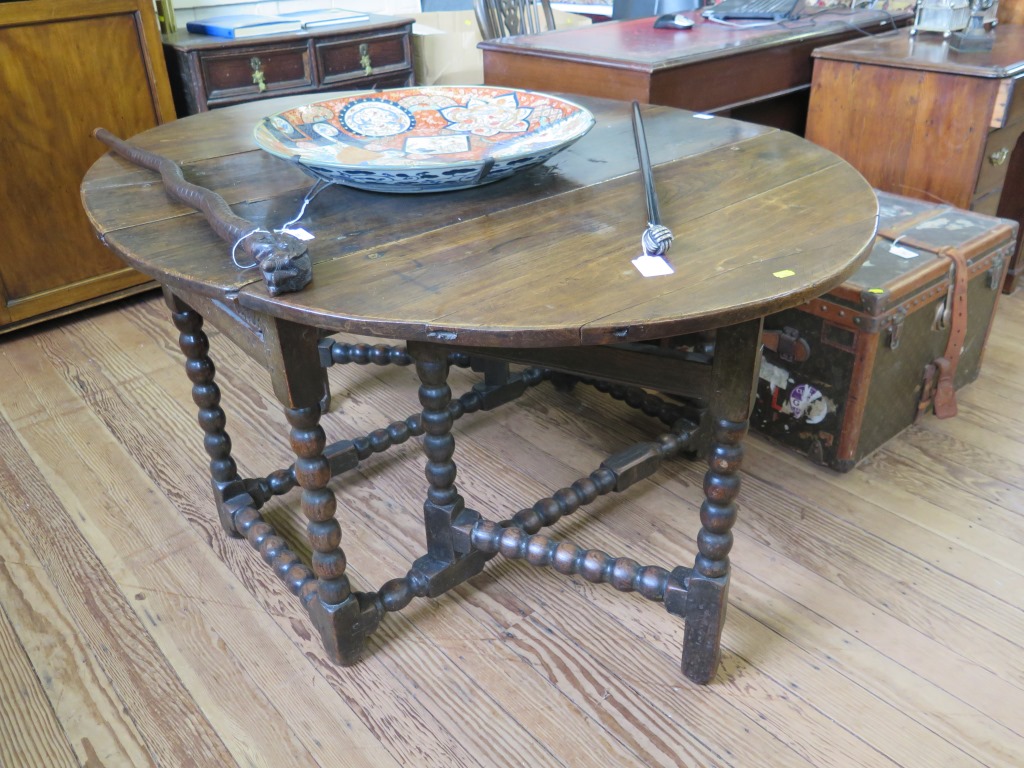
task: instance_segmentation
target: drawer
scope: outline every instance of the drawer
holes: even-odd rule
[[[280,95],[284,91],[310,87],[314,84],[308,44],[304,41],[300,41],[211,52],[200,52],[198,65],[202,81],[205,85],[207,103],[212,106],[221,101],[236,102],[240,100]],[[260,75],[265,86],[261,91],[258,83]]]
[[[980,196],[1002,187],[1008,166],[1010,157],[1024,129],[1024,119],[1014,124],[991,132],[986,142],[982,155],[974,196]]]
[[[411,54],[408,36],[403,34],[365,36],[323,40],[315,42],[315,52],[321,87],[344,83],[350,80],[389,74],[412,69]]]

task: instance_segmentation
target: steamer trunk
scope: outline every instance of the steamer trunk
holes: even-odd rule
[[[955,298],[957,264],[961,259],[967,268],[965,335],[959,360],[953,360],[953,389],[958,389],[977,378],[1005,271],[1013,253],[1016,223],[956,208],[879,192],[880,217],[877,240],[868,261],[847,281],[829,293],[802,306],[765,318],[765,349],[751,425],[756,430],[838,471],[848,471],[860,460],[919,418],[934,418],[934,398],[945,362],[955,358],[949,345],[964,305]],[[955,413],[955,405],[948,402],[940,413]]]

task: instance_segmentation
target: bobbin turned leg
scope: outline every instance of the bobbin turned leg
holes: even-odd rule
[[[451,433],[453,417],[449,409],[452,393],[447,381],[449,366],[448,354],[445,348],[432,344],[410,342],[409,351],[414,359],[420,380],[419,399],[422,406],[423,443],[426,460],[425,474],[429,485],[423,508],[428,553],[414,562],[411,574],[425,596],[436,597],[481,571],[489,557],[457,539],[453,526],[456,521],[467,522],[478,520],[481,515],[465,508],[464,502],[455,485],[454,438]]]
[[[701,529],[697,537],[698,551],[681,608],[685,611],[684,645],[681,668],[687,677],[699,683],[707,683],[713,679],[719,663],[721,638],[726,612],[730,573],[729,554],[733,541],[731,530],[736,520],[738,507],[735,501],[740,485],[739,473],[742,457],[742,440],[745,435],[759,368],[762,322],[758,320],[720,329],[717,334],[712,376],[712,399],[710,404],[711,442],[708,458],[709,468],[704,480],[705,499],[700,510]],[[672,610],[671,599],[667,597],[665,606]]]
[[[215,382],[215,366],[209,355],[209,341],[203,330],[203,317],[177,296],[165,289],[164,293],[165,301],[172,313],[172,320],[179,333],[179,346],[186,358],[186,372],[192,384],[192,398],[198,409],[198,421],[204,433],[204,446],[210,458],[211,482],[221,524],[228,536],[239,537],[233,519],[234,507],[226,502],[244,491],[235,463],[231,456],[231,441],[225,429],[226,417],[220,406],[221,391]]]
[[[355,664],[364,649],[366,637],[376,629],[382,614],[373,595],[352,592],[346,572],[347,561],[341,546],[341,529],[336,517],[336,499],[333,490],[327,487],[332,475],[329,461],[324,455],[326,436],[320,424],[323,377],[316,330],[279,320],[271,320],[266,335],[271,351],[271,372],[275,393],[284,406],[285,415],[290,425],[290,444],[296,456],[295,477],[301,489],[301,508],[307,519],[307,537],[312,550],[312,568],[317,581],[316,590],[307,596],[306,606],[332,661],[344,665]]]

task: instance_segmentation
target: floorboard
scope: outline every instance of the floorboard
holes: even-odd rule
[[[1024,292],[1002,298],[980,378],[959,393],[959,416],[912,425],[846,475],[822,468],[754,434],[748,439],[721,670],[712,686],[694,687],[678,672],[683,625],[657,604],[519,562],[496,560],[479,576],[436,601],[419,601],[382,623],[361,663],[344,669],[329,663],[303,608],[246,542],[226,537],[214,515],[198,426],[174,331],[161,298],[151,293],[3,337],[0,354],[0,618],[0,764],[20,767],[180,765],[453,766],[1018,766],[1024,763],[1024,413],[1022,409]],[[495,412],[469,415],[456,423],[458,484],[470,507],[500,519],[585,476],[618,447],[663,431],[633,411],[582,385],[567,394],[544,385]],[[334,480],[350,575],[357,589],[373,589],[404,571],[423,551],[421,454],[415,439]],[[657,475],[560,520],[553,535],[650,565],[689,564],[694,555],[703,466],[676,459]],[[240,472],[258,477],[291,462],[286,424],[262,370],[208,327]],[[324,421],[331,439],[358,437],[418,411],[415,374],[407,368],[350,365],[331,368],[333,411]],[[304,520],[293,495],[267,503],[263,514],[305,559]],[[452,371],[456,392],[472,384],[473,373]]]

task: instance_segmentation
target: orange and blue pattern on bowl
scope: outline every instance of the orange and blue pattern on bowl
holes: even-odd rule
[[[594,116],[584,107],[551,95],[515,89],[483,86],[435,86],[403,88],[351,95],[300,106],[264,118],[253,131],[257,146],[276,156],[296,162],[306,172],[319,180],[380,192],[418,193],[461,189],[494,182],[547,160],[585,135],[595,124]]]

